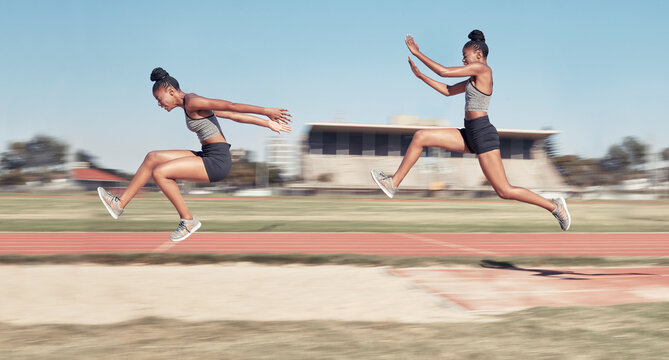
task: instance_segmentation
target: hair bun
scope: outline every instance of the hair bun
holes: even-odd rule
[[[474,30],[469,33],[468,38],[473,41],[480,41],[485,42],[485,38],[483,32],[479,30]]]
[[[160,81],[169,76],[169,73],[160,67],[158,67],[153,69],[150,76],[150,80],[156,82],[156,81]]]

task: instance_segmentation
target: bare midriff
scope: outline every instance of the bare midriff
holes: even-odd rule
[[[219,133],[202,141],[201,144],[204,145],[215,143],[223,142],[227,142],[225,138],[222,136],[223,135]]]
[[[471,120],[479,118],[488,115],[488,113],[484,111],[465,111],[465,120]]]

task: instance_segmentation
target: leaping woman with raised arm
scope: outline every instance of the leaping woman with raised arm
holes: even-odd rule
[[[556,218],[564,232],[569,228],[571,220],[564,198],[559,198],[551,200],[544,198],[525,188],[512,186],[507,180],[501,157],[499,136],[495,127],[490,123],[487,112],[493,89],[492,70],[487,62],[488,50],[484,35],[480,30],[474,30],[468,36],[470,40],[462,47],[463,66],[451,67],[442,66],[421,53],[418,46],[411,35],[407,35],[405,41],[411,53],[440,77],[469,77],[465,80],[450,86],[434,80],[423,74],[409,57],[409,63],[414,75],[445,96],[450,96],[465,93],[465,114],[464,129],[451,128],[419,130],[414,134],[413,139],[399,167],[392,177],[376,170],[371,171],[373,179],[386,194],[392,198],[406,175],[419,158],[424,147],[439,147],[450,151],[476,154],[483,172],[488,181],[501,198],[515,200],[539,206],[551,212]]]

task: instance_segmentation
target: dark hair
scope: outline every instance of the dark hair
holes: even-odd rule
[[[167,88],[171,86],[177,90],[180,90],[179,84],[177,80],[169,75],[169,73],[160,67],[158,67],[153,69],[150,76],[150,80],[155,82],[152,91],[155,92],[160,88]]]
[[[471,47],[482,52],[483,56],[487,58],[488,54],[488,47],[485,42],[485,38],[483,32],[479,30],[474,30],[469,33],[468,37],[470,40],[465,44],[463,48],[467,48]]]

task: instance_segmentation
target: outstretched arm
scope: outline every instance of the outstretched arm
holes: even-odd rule
[[[420,51],[418,46],[411,35],[407,35],[405,41],[407,46],[412,54],[415,56],[429,68],[438,75],[442,77],[461,77],[476,76],[486,71],[485,65],[478,63],[474,63],[463,66],[455,67],[446,67],[434,61],[422,53]]]
[[[188,111],[206,110],[243,113],[252,113],[266,116],[272,120],[279,123],[286,124],[291,121],[291,115],[287,109],[273,108],[265,108],[257,106],[244,104],[234,103],[225,100],[215,99],[211,99],[199,96],[194,96],[188,100]]]
[[[281,132],[291,132],[291,127],[286,124],[282,124],[275,121],[260,118],[252,115],[241,113],[229,111],[216,111],[215,109],[214,113],[217,117],[230,119],[236,122],[256,125],[269,128],[271,130],[281,134]]]
[[[414,74],[417,77],[436,90],[442,94],[446,96],[451,96],[465,92],[466,80],[451,86],[434,80],[423,74],[420,71],[409,57],[409,63]]]

